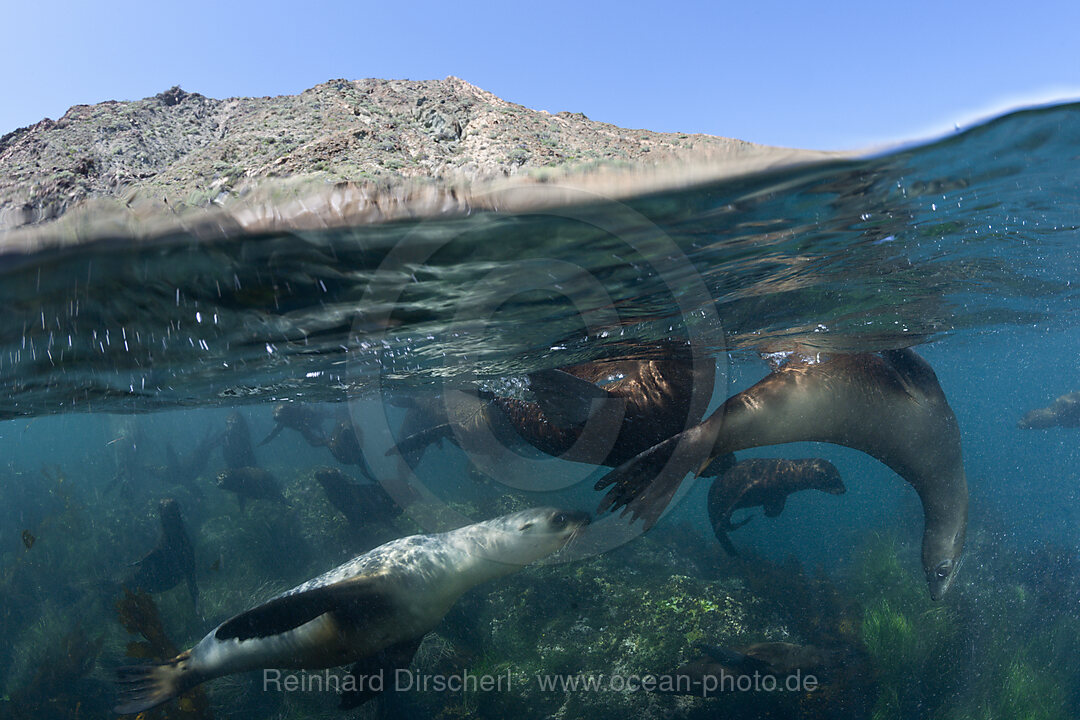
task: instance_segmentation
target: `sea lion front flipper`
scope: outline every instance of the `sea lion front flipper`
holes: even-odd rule
[[[546,418],[560,427],[578,427],[587,423],[595,411],[597,402],[620,400],[599,386],[561,370],[543,370],[529,374],[529,387],[535,396]]]
[[[773,497],[772,497],[763,504],[764,512],[765,516],[770,518],[777,517],[782,513],[786,503],[786,495],[778,495]]]
[[[355,683],[351,690],[343,690],[340,694],[339,710],[347,710],[356,708],[383,692],[388,676],[392,678],[397,670],[407,668],[411,662],[423,639],[422,637],[406,640],[383,649],[369,658],[356,662],[349,671]],[[378,690],[371,689],[371,677],[381,677],[382,681]]]
[[[273,429],[258,445],[259,448],[267,444],[277,437],[281,432],[285,425],[278,423]]]
[[[358,578],[285,595],[272,599],[225,622],[214,631],[215,638],[220,641],[231,639],[243,640],[277,635],[296,628],[329,612],[349,623],[356,623],[365,616],[375,616],[392,611],[395,604],[387,589],[387,583],[380,577],[363,576]]]
[[[739,557],[739,553],[737,549],[731,541],[726,530],[718,525],[714,525],[713,528],[714,534],[721,546],[729,557]]]

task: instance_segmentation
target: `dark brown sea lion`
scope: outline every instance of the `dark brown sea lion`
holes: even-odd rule
[[[213,450],[223,442],[224,436],[212,431],[187,452],[182,454],[176,452],[171,442],[166,442],[167,473],[170,480],[176,484],[183,486],[197,495],[201,495],[201,490],[194,482],[205,469]]]
[[[367,462],[362,449],[359,429],[346,419],[337,424],[331,432],[325,444],[335,459],[341,464],[357,466],[363,475],[373,482],[377,482],[375,475]]]
[[[249,428],[245,419],[240,413],[234,411],[226,418],[226,425],[222,438],[222,451],[227,468],[243,468],[257,466]]]
[[[731,515],[735,510],[762,506],[766,517],[780,516],[789,495],[798,491],[814,489],[833,494],[843,494],[846,489],[835,466],[827,460],[813,458],[800,460],[772,459],[752,459],[739,462],[714,480],[710,487],[707,506],[709,518],[717,539],[730,555],[738,555],[727,534],[750,521],[753,517],[747,517],[737,523],[732,524]]]
[[[162,532],[154,549],[140,560],[133,564],[135,570],[128,582],[133,586],[152,593],[163,592],[176,586],[181,580],[185,580],[195,608],[198,609],[198,592],[195,575],[194,550],[183,521],[178,503],[172,497],[161,500],[159,510]]]
[[[288,504],[277,481],[271,473],[261,467],[251,466],[252,467],[228,468],[219,474],[217,480],[218,487],[236,494],[241,510],[248,499],[263,499],[284,504]]]
[[[565,460],[614,467],[700,421],[713,391],[715,366],[707,362],[694,362],[691,345],[685,343],[663,343],[643,350],[642,357],[610,359],[530,374],[530,389],[537,401],[488,396],[461,411],[448,402],[451,419],[402,440],[395,450],[404,454],[414,453],[431,443],[468,436],[484,426],[502,446],[526,445]]]
[[[345,516],[351,526],[355,529],[360,529],[373,522],[385,522],[401,514],[402,510],[378,483],[358,484],[336,468],[319,468],[314,471],[314,478],[323,489],[331,505]]]
[[[612,485],[599,510],[623,508],[653,525],[685,476],[720,455],[748,448],[798,441],[828,442],[861,450],[889,466],[915,488],[922,503],[925,520],[922,560],[932,598],[939,599],[949,589],[958,568],[965,537],[968,495],[957,422],[931,367],[908,349],[871,354],[837,355],[817,363],[801,357],[792,359],[752,387],[730,398],[705,422],[658,445],[612,471],[595,485],[598,490]]]
[[[276,424],[273,430],[260,442],[258,446],[262,446],[273,440],[283,429],[288,428],[298,432],[308,444],[314,447],[321,447],[327,445],[327,437],[323,427],[323,422],[327,416],[323,413],[307,405],[296,403],[283,403],[276,406],[273,411],[273,418]]]
[[[1080,391],[1059,396],[1051,405],[1028,412],[1018,423],[1018,427],[1024,429],[1043,429],[1053,427],[1080,427]]]

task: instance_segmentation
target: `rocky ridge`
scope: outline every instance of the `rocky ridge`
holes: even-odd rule
[[[456,77],[441,80],[331,80],[294,96],[213,99],[175,87],[145,100],[73,106],[59,121],[46,120],[0,137],[0,231],[45,223],[92,199],[104,199],[128,209],[148,204],[160,211],[226,205],[284,177],[309,189],[361,183],[383,189],[404,185],[470,185],[508,178],[544,179],[550,173],[591,176],[599,169],[657,167],[678,160],[711,158],[744,159],[775,149],[720,137],[632,130],[590,120],[580,113],[535,111],[501,99]],[[799,151],[795,159],[813,159],[821,155]],[[793,151],[781,151],[781,158],[791,161]]]

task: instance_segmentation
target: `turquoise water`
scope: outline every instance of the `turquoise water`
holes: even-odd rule
[[[940,140],[858,160],[844,160],[616,202],[597,197],[584,205],[520,215],[481,213],[455,219],[208,241],[178,235],[147,244],[114,237],[75,250],[0,257],[0,572],[0,716],[105,717],[112,702],[111,668],[131,662],[114,604],[130,580],[128,566],[154,547],[160,498],[177,498],[194,546],[201,607],[195,612],[183,587],[153,594],[174,645],[186,648],[219,622],[382,541],[543,503],[593,510],[601,496],[591,485],[605,470],[524,454],[509,464],[443,444],[406,469],[382,454],[402,433],[403,405],[471,386],[522,397],[528,372],[600,359],[644,355],[657,339],[688,340],[717,367],[712,406],[767,374],[758,351],[869,352],[912,345],[932,365],[958,418],[971,497],[966,563],[945,601],[929,603],[918,564],[921,509],[911,488],[873,459],[843,447],[807,444],[752,450],[739,457],[828,457],[848,487],[846,495],[796,494],[779,518],[756,518],[732,537],[752,561],[724,558],[706,523],[704,480],[692,485],[655,529],[639,538],[640,524],[601,554],[522,572],[469,593],[441,626],[424,666],[518,672],[516,688],[502,693],[405,693],[367,705],[360,713],[425,717],[571,714],[669,716],[1075,717],[1080,711],[1078,535],[1080,516],[1077,428],[1019,430],[1021,415],[1080,388],[1077,281],[1080,276],[1080,105],[1023,110]],[[216,449],[192,478],[178,476],[165,446],[184,456],[239,406],[257,442],[273,428],[272,407],[283,399],[311,403],[330,419],[352,418],[379,479],[407,477],[428,496],[436,515],[374,520],[370,534],[357,534],[329,504],[310,474],[314,466],[339,466],[358,482],[363,474],[288,430],[255,453],[283,486],[289,505],[250,501],[243,509],[214,483],[225,462]],[[840,642],[872,667],[873,682],[838,682],[829,698],[801,704],[767,697],[680,700],[643,694],[544,693],[527,683],[539,672],[667,671],[689,658],[695,641],[734,645],[783,639],[804,643]],[[263,694],[247,676],[208,684],[213,711],[227,717],[337,717],[333,697]],[[783,582],[803,582],[790,557],[838,599],[827,614]],[[740,623],[679,594],[747,607]],[[597,655],[583,649],[590,643],[613,643]],[[180,705],[168,717],[198,712]]]

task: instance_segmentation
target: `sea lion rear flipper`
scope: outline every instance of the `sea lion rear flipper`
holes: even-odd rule
[[[715,440],[710,424],[702,423],[656,445],[621,465],[597,481],[593,489],[600,490],[613,485],[598,507],[597,514],[625,508],[622,514],[631,513],[632,521],[643,517],[646,530],[652,527],[665,509],[687,473],[706,465]]]
[[[280,596],[228,620],[214,631],[215,638],[220,641],[231,639],[243,640],[275,635],[294,629],[327,613],[332,613],[343,622],[356,623],[365,617],[377,616],[388,612],[395,603],[386,590],[386,584],[381,577],[364,576],[354,579]]]
[[[422,637],[406,640],[386,648],[370,657],[355,663],[350,670],[355,683],[352,689],[341,691],[339,709],[346,710],[356,708],[384,691],[389,676],[392,680],[396,671],[409,666],[422,641]],[[382,682],[378,690],[372,689],[370,679],[381,675]]]
[[[544,370],[529,374],[529,386],[547,419],[560,427],[577,427],[586,424],[595,411],[597,402],[619,400],[602,388],[592,383],[560,370]]]

